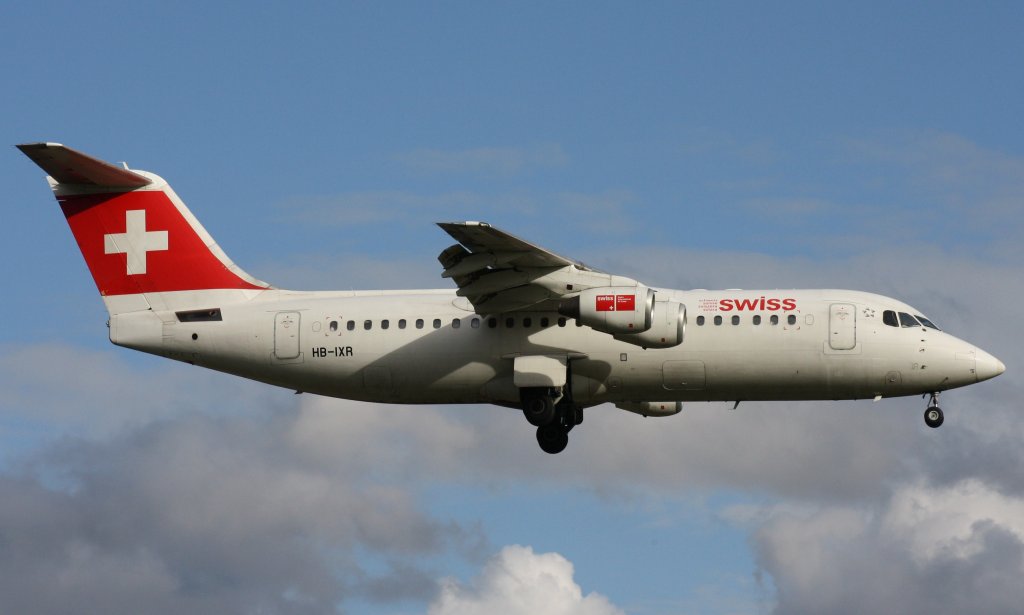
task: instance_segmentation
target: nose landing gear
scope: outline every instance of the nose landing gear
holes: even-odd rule
[[[925,424],[932,428],[937,428],[943,424],[944,418],[943,412],[938,405],[939,392],[932,392],[928,406],[924,413]]]

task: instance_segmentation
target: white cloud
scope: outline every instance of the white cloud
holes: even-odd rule
[[[944,488],[930,488],[920,485],[907,486],[896,491],[879,530],[886,534],[903,537],[915,562],[923,566],[944,556],[966,560],[983,552],[984,546],[978,539],[979,524],[994,523],[1024,542],[1024,498],[1008,496],[977,479],[967,479]]]
[[[450,578],[443,581],[440,595],[430,607],[429,614],[436,615],[598,615],[625,613],[600,594],[592,592],[584,595],[574,578],[573,564],[558,553],[536,554],[530,546],[511,545],[504,548],[487,563],[479,575],[466,585]]]
[[[807,515],[790,511],[774,514],[754,535],[754,544],[760,568],[771,577],[777,589],[777,613],[861,613],[868,612],[933,613],[1015,613],[1024,599],[1024,521],[1024,498],[1008,496],[975,479],[944,487],[931,487],[921,484],[898,486],[890,499],[875,508],[859,506],[821,508]]]
[[[308,419],[303,412],[264,412],[248,415],[174,417],[97,442],[69,440],[36,453],[20,470],[0,474],[0,590],[5,607],[20,613],[63,613],[88,603],[107,613],[172,613],[327,612],[353,596],[374,601],[416,600],[424,604],[437,589],[424,570],[424,558],[451,552],[473,559],[485,541],[479,532],[430,516],[395,468],[414,459],[393,463],[387,434],[395,435],[400,429],[355,430],[369,438],[342,440],[337,444],[352,450],[332,457],[305,425],[306,420],[330,422],[324,417]],[[433,437],[405,434],[413,452],[459,439],[439,424]],[[376,558],[384,563],[367,567],[364,560]]]
[[[0,406],[4,422],[32,425],[39,433],[51,436],[68,433],[96,439],[149,424],[155,420],[201,412],[222,412],[230,406],[248,412],[254,407],[264,411],[275,407],[283,396],[268,395],[264,385],[110,346],[105,350],[91,350],[60,343],[47,342],[38,344],[9,344],[0,346]]]

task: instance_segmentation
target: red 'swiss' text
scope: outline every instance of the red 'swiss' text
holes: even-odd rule
[[[726,312],[731,311],[792,311],[796,309],[797,301],[792,298],[767,298],[763,296],[759,298],[737,299],[720,299],[718,302],[718,310]]]

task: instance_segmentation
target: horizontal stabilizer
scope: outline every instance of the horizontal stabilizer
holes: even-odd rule
[[[134,172],[105,162],[58,143],[32,143],[15,146],[20,150],[57,182],[63,184],[89,185],[116,188],[136,188],[149,185],[152,180]]]

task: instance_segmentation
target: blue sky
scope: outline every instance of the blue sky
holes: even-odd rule
[[[935,433],[921,425],[921,400],[794,404],[688,405],[681,415],[657,422],[603,408],[593,411],[563,456],[544,457],[520,416],[498,408],[390,408],[302,397],[113,348],[107,343],[102,304],[40,172],[11,146],[2,157],[6,229],[0,372],[0,519],[27,548],[0,553],[0,601],[26,612],[57,612],[102,595],[106,612],[255,612],[516,612],[509,578],[547,572],[568,592],[547,591],[552,613],[642,613],[959,612],[964,595],[975,612],[999,612],[1023,591],[995,573],[1021,566],[1024,543],[1019,364],[1022,357],[1016,305],[1024,296],[1021,274],[1024,183],[1024,83],[1020,78],[1024,8],[1014,3],[644,3],[252,3],[51,2],[0,7],[0,143],[54,141],[164,176],[236,262],[259,278],[294,289],[445,287],[435,256],[451,242],[432,222],[478,218],[574,258],[654,284],[676,287],[850,287],[897,296],[1005,361],[1009,372],[996,381],[946,395],[947,426]],[[29,600],[29,589],[54,575],[66,580],[47,601]],[[958,569],[960,582],[936,591],[935,574]],[[879,588],[870,599],[849,589],[858,583]]]

